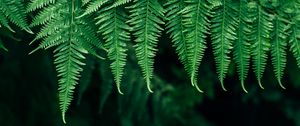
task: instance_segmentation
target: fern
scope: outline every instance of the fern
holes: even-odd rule
[[[183,21],[183,26],[180,27],[184,27],[186,28],[181,30],[186,33],[181,33],[183,37],[183,42],[177,42],[186,46],[182,49],[178,48],[180,52],[181,51],[185,53],[186,54],[178,54],[183,57],[182,58],[184,64],[191,78],[191,82],[193,86],[195,86],[198,91],[202,92],[198,86],[197,85],[198,68],[199,68],[206,46],[206,41],[205,43],[206,35],[204,34],[208,33],[208,29],[209,23],[207,16],[210,16],[209,7],[206,3],[208,1],[204,0],[196,0],[192,1],[187,1],[187,6],[182,12],[184,18]],[[182,46],[183,45],[179,45],[178,47]],[[172,22],[175,23],[177,22]]]
[[[162,7],[158,2],[157,0],[134,0],[134,4],[127,8],[131,9],[130,12],[131,13],[130,18],[131,18],[128,22],[133,26],[134,32],[134,36],[136,36],[135,42],[136,40],[137,44],[134,46],[136,49],[136,53],[138,61],[138,63],[142,69],[144,77],[146,81],[147,85],[149,91],[152,92],[151,88],[150,87],[150,81],[153,76],[153,69],[154,61],[153,57],[155,56],[158,38],[159,37],[162,30],[163,30],[160,25],[165,23],[162,20],[164,14],[163,13],[164,11]]]
[[[250,38],[251,32],[250,19],[251,15],[253,15],[250,10],[251,4],[252,3],[247,3],[243,0],[240,0],[239,5],[238,12],[238,16],[237,34],[237,38],[233,45],[234,45],[233,52],[233,59],[237,65],[237,69],[241,83],[242,88],[247,94],[248,92],[245,87],[244,82],[248,74],[249,67],[250,61]]]
[[[274,71],[279,84],[284,90],[286,88],[281,84],[281,79],[283,75],[285,66],[286,66],[286,53],[287,39],[288,33],[287,31],[288,27],[286,23],[281,20],[282,19],[281,15],[277,14],[276,16],[275,14],[274,24],[274,28],[272,40],[271,55],[272,53],[272,62],[274,67]]]
[[[270,34],[273,27],[272,20],[272,18],[273,16],[266,12],[264,8],[259,4],[256,4],[256,16],[255,14],[256,19],[253,23],[253,30],[254,36],[253,34],[252,38],[255,38],[252,43],[252,50],[254,71],[258,81],[260,87],[263,89],[263,87],[261,83],[261,80],[263,73],[264,72],[267,59],[267,53],[270,49]]]
[[[120,94],[123,94],[120,88],[121,80],[123,75],[124,67],[126,63],[126,52],[127,50],[126,45],[130,40],[130,36],[129,34],[130,28],[125,22],[127,21],[125,13],[122,13],[122,12],[121,8],[117,7],[110,7],[115,5],[116,4],[111,2],[109,6],[102,8],[99,12],[99,16],[95,19],[99,21],[95,24],[99,24],[99,32],[101,32],[104,37],[106,41],[105,47],[108,49],[108,58],[113,61],[110,66],[114,75],[114,79],[116,83],[118,90]]]
[[[230,64],[230,60],[229,53],[231,52],[232,46],[233,41],[236,39],[235,27],[237,24],[236,11],[237,11],[234,5],[227,0],[222,0],[221,2],[222,4],[215,9],[214,14],[212,21],[212,29],[211,33],[212,41],[214,52],[215,59],[217,67],[217,71],[219,79],[221,83],[222,89],[226,91],[225,87],[224,86],[223,81],[228,70],[229,64]]]
[[[59,93],[60,107],[62,114],[63,121],[65,124],[65,114],[67,111],[73,97],[73,91],[80,77],[80,74],[82,70],[81,66],[86,64],[83,61],[85,58],[84,54],[86,54],[89,52],[97,52],[93,50],[98,48],[90,48],[99,45],[99,41],[89,23],[84,20],[89,20],[88,18],[82,19],[75,19],[75,16],[80,13],[80,9],[76,8],[74,0],[69,2],[65,1],[58,1],[52,6],[57,6],[58,10],[59,13],[55,15],[51,18],[46,21],[34,20],[37,21],[32,24],[41,24],[39,22],[46,22],[44,26],[35,39],[36,40],[43,39],[43,40],[34,52],[38,49],[47,49],[56,46],[56,48],[54,51],[55,63],[58,74],[59,80]],[[43,11],[35,18],[40,19],[44,16]]]
[[[8,25],[8,21],[7,19],[11,20],[10,21],[18,26],[29,33],[33,33],[32,32],[28,26],[27,22],[26,21],[26,15],[24,7],[22,2],[24,2],[21,0],[1,0],[0,3],[0,24],[1,24],[7,28],[13,32],[15,31]],[[1,28],[1,25],[0,26]]]
[[[166,27],[167,31],[170,35],[172,42],[180,61],[183,65],[189,76],[192,84],[198,91],[203,92],[197,85],[199,67],[205,51],[207,47],[206,41],[211,38],[217,74],[222,87],[226,91],[224,81],[232,59],[236,64],[242,88],[246,93],[245,83],[250,67],[250,59],[252,56],[253,68],[260,87],[263,88],[261,81],[267,63],[268,53],[270,50],[272,59],[273,69],[279,84],[283,88],[281,81],[287,61],[286,56],[287,40],[289,40],[289,47],[295,57],[300,69],[300,15],[299,0],[293,0],[289,3],[282,0],[273,1],[267,0],[170,0],[166,1],[150,0],[42,0],[30,0],[26,9],[24,8],[22,0],[0,0],[0,25],[14,32],[10,25],[10,21],[30,33],[32,33],[29,27],[33,27],[40,26],[40,30],[32,42],[41,41],[36,49],[31,52],[32,53],[40,49],[45,49],[54,48],[56,69],[58,73],[59,82],[59,98],[63,121],[66,122],[65,116],[73,98],[73,92],[75,87],[79,80],[85,64],[85,58],[87,54],[92,54],[100,59],[104,59],[98,55],[100,49],[107,51],[109,60],[111,61],[110,67],[119,93],[122,94],[121,88],[121,84],[127,60],[127,54],[131,39],[129,34],[132,33],[136,43],[134,46],[137,60],[147,85],[148,90],[152,93],[151,84],[153,78],[154,64],[154,58],[157,51],[158,39],[163,31],[164,19],[166,19]],[[30,26],[26,25],[26,12],[32,14],[39,13],[34,17]],[[111,90],[104,91],[102,102],[100,103],[101,109]],[[98,37],[97,33],[101,34],[105,42],[104,47]],[[101,76],[105,79],[107,72],[102,70]],[[109,80],[104,80],[109,83],[103,86],[111,88]],[[87,88],[83,86],[80,90],[80,95]],[[0,42],[0,48],[6,49],[1,41]],[[165,9],[159,4],[165,2]],[[130,85],[134,89],[144,89]],[[107,67],[106,62],[100,66]],[[129,17],[125,9],[129,9]],[[233,50],[233,58],[230,57]],[[128,2],[129,7],[125,7]],[[102,87],[102,91],[107,90]],[[139,96],[135,98],[138,100]]]

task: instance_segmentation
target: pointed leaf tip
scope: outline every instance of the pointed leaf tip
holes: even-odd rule
[[[64,111],[62,114],[62,119],[64,124],[66,124],[65,115]]]
[[[152,93],[154,92],[152,91],[150,81],[148,77],[147,80],[147,87],[149,92]]]
[[[247,89],[246,89],[243,81],[241,81],[241,85],[244,92],[247,93],[248,93]]]
[[[117,89],[119,94],[123,95],[125,94],[121,91],[120,87],[120,84],[118,82],[117,85]]]
[[[224,85],[223,81],[221,81],[221,86],[224,91],[228,91],[227,90]]]
[[[204,93],[199,87],[196,83],[195,86],[198,92],[199,91],[200,93]]]
[[[284,85],[283,87],[283,85],[279,79],[278,82],[281,88],[285,90],[286,89]]]
[[[264,88],[262,85],[260,80],[258,80],[259,85],[261,89],[265,89]]]

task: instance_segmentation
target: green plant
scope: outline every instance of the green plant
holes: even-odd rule
[[[107,57],[111,63],[110,65],[118,91],[122,94],[121,84],[127,60],[127,50],[131,47],[133,39],[137,60],[142,72],[143,77],[147,85],[149,91],[152,92],[151,81],[153,79],[154,61],[158,48],[158,40],[165,27],[168,32],[179,58],[189,76],[191,83],[198,91],[203,92],[197,83],[199,69],[204,53],[211,44],[212,47],[216,69],[222,89],[226,91],[224,80],[228,72],[229,66],[233,60],[236,64],[242,89],[248,93],[244,83],[247,77],[251,61],[259,85],[262,89],[262,79],[267,63],[268,54],[271,53],[273,68],[277,81],[282,88],[285,88],[281,82],[284,72],[286,64],[286,49],[290,49],[297,61],[297,65],[300,67],[300,23],[299,0],[291,0],[287,2],[284,0],[242,0],[164,0],[164,1],[152,0],[34,0],[24,2],[28,4],[26,11],[28,14],[38,13],[32,20],[30,27],[38,27],[40,30],[32,42],[41,41],[36,49],[31,52],[32,53],[40,49],[45,49],[54,48],[55,58],[54,62],[58,73],[59,81],[59,94],[60,108],[62,112],[63,122],[65,122],[65,115],[73,98],[74,89],[79,80],[85,64],[85,58],[87,54],[91,54],[101,59],[105,59],[99,54],[107,53]],[[20,0],[2,0],[0,6],[0,23],[7,28],[13,31],[9,24],[7,19],[28,32],[32,33],[26,23],[26,18],[25,10]],[[0,47],[4,48],[1,42]]]

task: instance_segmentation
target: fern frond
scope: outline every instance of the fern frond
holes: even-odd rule
[[[192,1],[187,1],[187,6],[183,11],[183,15],[184,19],[183,21],[186,28],[185,32],[187,37],[183,38],[186,42],[186,50],[181,50],[186,52],[185,58],[187,58],[186,65],[189,65],[185,67],[188,69],[188,70],[192,85],[195,86],[198,91],[202,92],[198,86],[197,83],[198,70],[203,56],[206,48],[206,44],[205,40],[207,36],[205,34],[209,33],[208,32],[209,22],[207,17],[210,16],[210,9],[206,3],[208,1],[204,0],[196,0]],[[184,33],[181,34],[184,35]]]
[[[38,34],[34,40],[43,39],[37,49],[47,49],[55,46],[57,48],[54,50],[55,56],[55,63],[58,74],[59,80],[59,95],[60,107],[62,114],[63,121],[65,124],[65,115],[68,109],[73,98],[73,94],[75,86],[78,82],[81,75],[82,67],[85,63],[83,61],[85,58],[84,54],[90,53],[95,54],[96,50],[94,49],[100,49],[97,47],[101,47],[100,41],[99,41],[90,25],[91,25],[88,20],[92,20],[87,17],[83,19],[77,19],[74,17],[82,11],[78,8],[75,9],[75,4],[73,0],[71,6],[68,1],[57,1],[53,6],[58,9],[55,15],[51,18],[47,19],[47,21],[37,21],[45,25],[42,29]],[[43,9],[38,15],[35,19],[41,19],[45,14]],[[44,9],[52,8],[51,6]],[[40,23],[32,22],[38,24]],[[97,48],[90,48],[95,47]]]
[[[55,3],[55,0],[31,0],[27,8],[27,12],[31,12],[46,6],[49,4]]]
[[[149,91],[152,92],[151,88],[150,87],[150,81],[153,76],[153,71],[154,59],[153,59],[157,50],[157,42],[162,30],[163,30],[160,25],[165,23],[162,20],[164,14],[163,13],[164,11],[162,7],[158,2],[157,0],[134,0],[134,4],[128,8],[132,9],[130,11],[131,15],[130,16],[131,19],[128,22],[133,26],[134,34],[136,37],[135,41],[138,43],[134,46],[136,49],[136,53],[138,61],[138,63],[143,71],[143,75],[146,81],[147,85]]]
[[[0,10],[10,21],[18,26],[29,33],[32,33],[32,31],[30,30],[26,21],[26,15],[25,10],[23,5],[22,0],[1,0],[0,3]]]
[[[90,3],[84,13],[80,16],[77,18],[80,18],[87,15],[97,11],[101,6],[110,1],[108,0],[97,0],[90,2]]]
[[[108,50],[108,57],[112,62],[110,66],[117,86],[118,92],[121,94],[123,94],[120,88],[121,81],[124,71],[124,67],[126,63],[126,58],[127,54],[126,53],[127,49],[126,47],[126,43],[130,42],[130,28],[125,22],[127,21],[125,13],[121,13],[124,12],[118,7],[105,7],[107,8],[102,8],[99,12],[99,16],[95,19],[99,21],[95,24],[99,24],[99,32],[103,35],[106,42],[105,46]]]
[[[248,3],[242,0],[240,0],[238,12],[238,17],[237,34],[237,38],[233,45],[234,45],[233,52],[233,59],[237,65],[237,69],[241,83],[242,89],[247,93],[248,93],[247,89],[245,87],[244,82],[248,74],[249,67],[250,61],[250,51],[251,53],[250,46],[250,40],[249,36],[251,33],[251,27],[249,21],[251,16],[249,15],[253,15],[249,10]]]
[[[267,59],[267,53],[270,49],[270,34],[273,27],[272,20],[272,15],[271,15],[265,11],[263,7],[261,5],[257,4],[256,7],[256,16],[255,14],[256,19],[253,23],[253,36],[250,38],[253,38],[252,46],[253,64],[254,71],[258,81],[259,85],[262,89],[264,89],[261,83],[261,79],[263,75],[264,72]]]
[[[289,33],[287,32],[288,28],[288,25],[281,20],[279,19],[281,18],[280,15],[276,15],[274,21],[274,30],[272,36],[271,52],[272,58],[272,62],[274,67],[274,71],[279,84],[284,90],[286,88],[281,84],[281,79],[284,73],[284,71],[286,64],[287,58],[286,60],[286,55],[287,37]]]
[[[221,83],[221,85],[224,91],[226,91],[225,87],[224,86],[223,81],[226,75],[230,63],[230,59],[229,55],[233,47],[232,46],[233,41],[235,41],[236,37],[237,36],[235,31],[236,29],[237,24],[236,11],[237,11],[233,4],[235,3],[230,0],[222,0],[222,5],[216,8],[212,19],[212,27],[211,32],[212,42],[214,53],[216,64],[218,76]]]

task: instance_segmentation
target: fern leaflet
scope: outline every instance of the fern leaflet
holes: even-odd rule
[[[56,46],[56,48],[54,51],[55,63],[58,74],[59,80],[59,95],[60,107],[62,114],[63,121],[65,124],[65,115],[68,109],[73,98],[73,91],[80,77],[80,74],[82,70],[82,65],[86,65],[83,61],[85,58],[84,54],[97,52],[94,50],[101,48],[101,44],[98,45],[99,41],[90,25],[89,18],[81,19],[75,19],[76,14],[79,14],[81,10],[76,8],[74,0],[72,0],[71,5],[66,1],[58,1],[52,6],[57,6],[59,14],[53,15],[53,18],[47,19],[47,21],[43,21],[41,22],[46,22],[44,26],[40,32],[39,32],[34,41],[38,40],[43,38],[43,40],[34,52],[38,49],[47,49]],[[45,14],[38,14],[37,19],[41,19]],[[32,24],[38,24],[42,21],[37,20]],[[49,9],[48,7],[44,9]],[[42,11],[42,13],[46,11]]]
[[[272,62],[274,67],[274,71],[279,84],[284,90],[286,88],[281,84],[281,79],[283,75],[286,64],[287,59],[286,58],[286,51],[287,41],[287,37],[288,31],[287,33],[288,26],[281,20],[279,19],[281,18],[280,15],[276,15],[274,21],[274,28],[272,40],[271,52],[272,58]]]
[[[270,34],[273,27],[272,20],[272,16],[266,12],[262,6],[258,4],[256,6],[256,16],[255,14],[256,19],[253,23],[253,32],[255,33],[252,45],[253,65],[254,71],[258,81],[260,87],[263,89],[263,87],[261,83],[261,80],[263,73],[264,72],[267,59],[267,52],[269,51],[270,47]]]
[[[234,41],[233,55],[233,59],[237,65],[238,71],[237,69],[241,83],[242,88],[247,94],[248,92],[245,87],[244,82],[248,74],[249,67],[250,61],[250,42],[249,44],[250,39],[249,35],[251,34],[251,28],[249,25],[249,18],[251,14],[251,13],[249,10],[249,5],[242,0],[240,0],[239,6],[238,19],[237,34],[237,38],[235,42]]]
[[[208,1],[204,0],[196,0],[192,1],[187,1],[188,6],[183,10],[183,16],[185,17],[184,21],[184,25],[186,28],[185,32],[186,31],[187,55],[187,66],[189,74],[191,78],[191,82],[193,86],[195,86],[198,91],[202,92],[198,86],[197,85],[197,81],[198,71],[204,52],[206,48],[206,43],[205,41],[206,37],[205,33],[206,35],[208,33],[208,29],[209,23],[207,16],[210,16],[210,9],[206,3]]]
[[[131,18],[128,22],[133,26],[134,34],[136,37],[135,41],[138,43],[134,46],[136,49],[136,53],[138,61],[138,63],[142,69],[143,74],[146,81],[147,85],[149,91],[152,92],[151,88],[150,87],[150,81],[153,76],[153,71],[154,59],[153,59],[157,50],[157,48],[156,50],[158,38],[160,35],[162,30],[163,30],[160,25],[165,23],[162,20],[164,14],[163,13],[164,11],[162,7],[158,2],[157,0],[134,0],[134,4],[127,8],[131,8],[130,13],[131,13],[130,18]]]
[[[233,41],[236,39],[236,35],[235,30],[236,30],[235,26],[237,26],[237,20],[235,12],[237,11],[232,4],[227,0],[222,0],[222,5],[218,7],[215,9],[214,14],[212,21],[212,29],[211,33],[212,41],[214,52],[215,59],[217,67],[217,73],[218,73],[221,84],[223,90],[226,91],[225,87],[224,86],[223,81],[228,70],[229,64],[230,64],[230,60],[229,53],[231,52],[232,46]]]
[[[125,18],[127,17],[124,12],[123,14],[121,8],[117,7],[112,7],[108,6],[104,8],[102,8],[99,12],[99,16],[95,19],[99,21],[95,24],[99,24],[99,30],[102,34],[103,35],[106,42],[105,46],[108,50],[108,58],[113,61],[110,66],[112,70],[119,94],[123,94],[120,88],[121,80],[123,75],[124,67],[126,63],[126,53],[127,49],[126,47],[126,43],[130,42],[130,37],[129,30],[130,32],[130,27],[125,23],[127,19]]]

